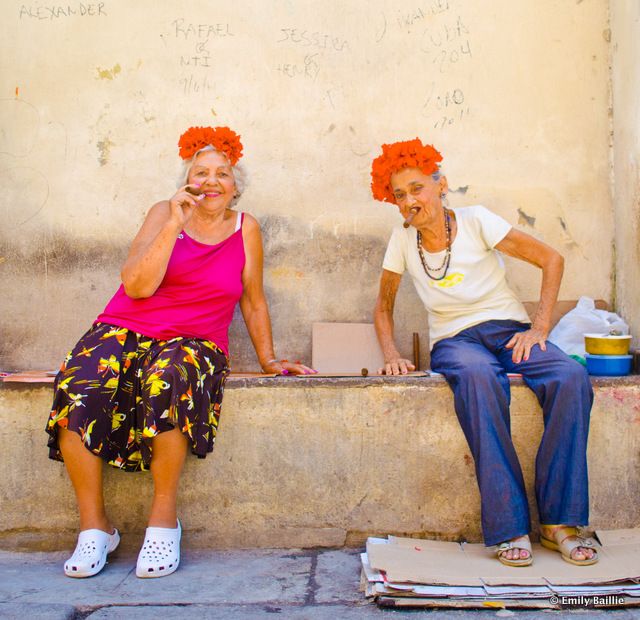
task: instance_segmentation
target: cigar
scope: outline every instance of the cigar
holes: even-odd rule
[[[185,189],[186,192],[194,196],[198,196],[202,194],[202,190],[200,188],[196,188],[191,186],[186,186]]]
[[[420,208],[418,207],[412,207],[408,216],[403,223],[403,228],[408,228],[411,224],[416,214],[419,212]]]

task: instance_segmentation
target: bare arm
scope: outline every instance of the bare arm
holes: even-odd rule
[[[394,327],[393,314],[396,296],[402,276],[394,272],[383,269],[380,284],[380,288],[374,312],[374,324],[385,362],[385,368],[377,371],[381,374],[406,374],[408,370],[415,370],[415,366],[407,359],[402,358],[396,347],[394,339]]]
[[[178,235],[190,218],[199,199],[186,192],[184,185],[170,200],[157,203],[151,208],[140,230],[133,241],[127,258],[120,273],[126,294],[132,298],[145,298],[153,295],[164,278],[169,260]]]
[[[523,359],[528,360],[531,348],[537,343],[542,350],[546,350],[546,342],[551,326],[551,315],[557,299],[564,268],[564,258],[555,249],[527,234],[512,228],[504,239],[496,245],[496,249],[508,255],[525,261],[542,269],[542,279],[539,305],[530,330],[515,335],[506,346],[513,349],[513,359],[517,364]]]
[[[245,264],[242,275],[243,289],[243,294],[240,300],[240,307],[261,367],[266,372],[274,372],[280,374],[308,374],[315,371],[305,365],[286,362],[274,361],[276,357],[274,351],[271,323],[263,286],[263,256],[262,239],[259,224],[252,216],[246,214],[242,230],[245,249]]]

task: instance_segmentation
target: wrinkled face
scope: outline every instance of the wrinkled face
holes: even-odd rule
[[[412,207],[417,207],[421,210],[415,215],[414,222],[418,223],[426,216],[434,213],[438,209],[442,209],[442,202],[441,195],[448,190],[446,177],[440,177],[436,182],[430,174],[426,174],[418,168],[404,168],[391,175],[391,188],[402,217],[407,218]]]
[[[189,171],[186,183],[198,185],[205,196],[201,204],[227,208],[234,197],[236,188],[233,169],[225,155],[216,151],[207,150],[202,152],[197,155]]]
[[[425,174],[419,168],[404,168],[391,175],[390,182],[398,209],[405,220],[414,206],[420,209],[414,218],[413,225],[418,226],[423,223],[442,207],[441,194],[446,193],[448,188],[446,179],[443,175],[436,181],[432,176]]]

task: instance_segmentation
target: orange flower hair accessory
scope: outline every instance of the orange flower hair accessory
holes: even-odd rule
[[[441,154],[431,145],[423,145],[418,137],[413,140],[382,145],[382,154],[373,160],[371,172],[372,181],[371,186],[374,199],[395,204],[395,200],[390,183],[390,178],[392,174],[404,168],[410,167],[419,168],[424,174],[431,175],[439,170],[438,164],[443,159]]]
[[[240,140],[240,136],[228,127],[191,127],[181,135],[178,144],[180,157],[185,160],[189,159],[201,149],[207,146],[211,146],[217,151],[224,153],[228,158],[233,167],[242,156],[242,151],[243,147]]]

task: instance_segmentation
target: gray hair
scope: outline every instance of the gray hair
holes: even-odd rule
[[[233,174],[236,190],[235,196],[231,201],[229,206],[232,207],[238,202],[242,194],[245,190],[248,184],[248,175],[246,170],[242,164],[238,163],[231,168]],[[213,148],[212,146],[208,145],[197,151],[189,160],[183,160],[177,183],[177,187],[183,187],[187,182],[188,178],[188,174],[195,161],[196,157],[201,153],[207,151],[212,151],[220,153],[226,156],[226,154]]]

